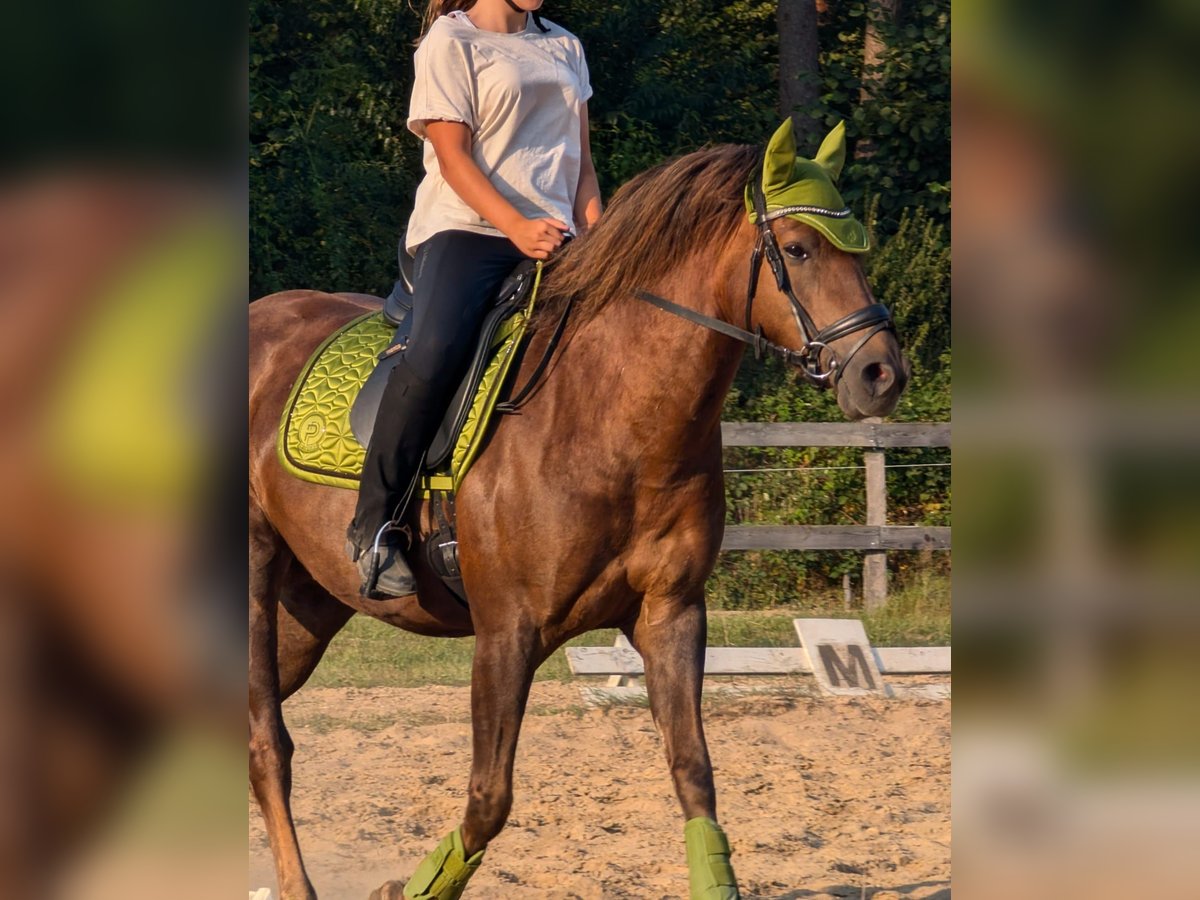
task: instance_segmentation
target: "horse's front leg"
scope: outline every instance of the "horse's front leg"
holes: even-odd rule
[[[686,822],[685,833],[691,900],[736,900],[740,895],[729,859],[731,851],[725,835],[716,821],[716,798],[711,764],[705,740],[701,715],[701,700],[706,633],[706,614],[702,596],[696,599],[660,598],[646,597],[630,638],[644,659],[646,684],[653,717],[661,733],[671,774]]]
[[[505,623],[503,632],[488,631],[486,623],[479,623],[472,673],[473,758],[466,811],[461,826],[446,836],[435,850],[425,858],[404,888],[403,897],[424,900],[457,900],[481,862],[487,844],[502,830],[512,805],[512,775],[517,742],[533,675],[540,661],[534,629]]]

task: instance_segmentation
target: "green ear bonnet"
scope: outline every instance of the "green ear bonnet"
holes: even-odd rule
[[[838,248],[846,252],[861,253],[869,250],[869,240],[866,229],[854,216],[843,200],[834,184],[842,169],[846,153],[844,122],[840,122],[825,138],[813,160],[798,157],[791,118],[788,118],[771,137],[764,156],[762,171],[762,186],[768,220],[786,216],[816,229]],[[757,224],[753,194],[749,184],[746,189],[746,204],[751,222]]]

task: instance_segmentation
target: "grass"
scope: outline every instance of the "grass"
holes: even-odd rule
[[[356,616],[334,640],[309,682],[313,686],[334,687],[416,687],[430,684],[449,685],[469,685],[475,638],[446,639],[418,636],[363,616]],[[538,671],[536,680],[565,680],[571,677],[564,653],[559,649]],[[567,646],[611,646],[617,633],[616,629],[603,629],[571,640]]]
[[[415,687],[432,684],[469,685],[474,638],[442,639],[417,636],[359,615],[336,637],[309,683],[318,687]],[[950,584],[946,577],[930,576],[890,595],[886,609],[873,613],[851,613],[835,610],[800,607],[749,612],[709,611],[709,643],[713,646],[796,646],[798,642],[792,623],[793,618],[814,616],[833,617],[860,615],[872,643],[877,646],[945,645],[950,643]],[[537,680],[569,680],[571,676],[561,648],[538,669]],[[567,646],[612,646],[617,630],[603,629],[572,639]]]
[[[882,610],[862,613],[865,630],[874,646],[945,646],[951,643],[951,590],[948,576],[927,576],[919,577],[912,585],[889,594],[888,603]]]

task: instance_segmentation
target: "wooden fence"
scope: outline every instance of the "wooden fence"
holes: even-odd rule
[[[862,622],[857,619],[832,619],[810,618],[793,620],[800,647],[706,647],[704,665],[704,675],[746,676],[807,674],[815,676],[819,690],[825,694],[899,696],[949,699],[948,683],[912,685],[901,688],[885,682],[883,675],[948,674],[951,670],[951,647],[872,647]],[[574,676],[609,675],[607,687],[581,686],[581,692],[588,705],[646,699],[645,689],[636,685],[633,680],[645,674],[644,660],[622,633],[617,635],[614,647],[565,647],[566,660]],[[743,693],[742,686],[713,687]]]
[[[864,607],[869,610],[878,609],[887,602],[887,550],[950,549],[951,543],[950,527],[888,525],[885,453],[887,448],[951,447],[950,423],[887,423],[873,418],[854,423],[722,423],[722,439],[725,447],[863,447],[866,482],[866,525],[728,526],[725,531],[722,550],[864,550],[863,579]]]

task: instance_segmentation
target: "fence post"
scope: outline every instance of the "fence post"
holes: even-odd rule
[[[869,448],[864,453],[864,461],[866,481],[866,525],[871,526],[882,526],[886,524],[887,510],[885,452],[879,448]],[[865,611],[874,611],[882,608],[887,602],[887,566],[885,550],[869,550],[864,553],[863,572],[863,601]],[[862,421],[873,424],[879,423],[881,418],[871,417]]]

